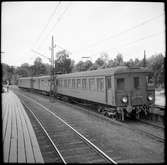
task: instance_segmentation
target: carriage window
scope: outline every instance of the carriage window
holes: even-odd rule
[[[61,80],[61,89],[63,86],[63,80]]]
[[[86,79],[82,79],[82,88],[86,89]]]
[[[111,89],[111,77],[107,77],[106,80],[108,90],[109,89]]]
[[[58,85],[58,81],[60,80],[56,79],[55,85],[59,86]]]
[[[61,87],[61,80],[58,80],[58,86]]]
[[[75,88],[75,79],[72,79],[72,88]]]
[[[80,88],[81,82],[81,80],[79,79],[77,79],[77,88]]]
[[[134,77],[134,88],[137,88],[135,89],[139,88],[139,77]]]
[[[57,81],[57,85],[59,88],[59,83],[60,83],[58,79]]]
[[[67,88],[67,80],[64,80],[64,87]]]
[[[146,75],[147,85],[148,86],[153,86],[154,84],[154,80],[152,75],[148,75],[147,77]]]
[[[90,90],[94,90],[95,84],[95,79],[94,78],[90,78],[89,81],[89,88]]]
[[[104,79],[102,78],[97,78],[97,91],[103,92],[104,90]]]
[[[68,88],[72,87],[71,86],[71,79],[69,79],[68,82]]]
[[[117,79],[117,89],[119,90],[123,90],[124,88],[124,78],[119,78],[121,79]]]
[[[60,82],[60,86],[62,89],[62,84],[63,80],[59,80]]]

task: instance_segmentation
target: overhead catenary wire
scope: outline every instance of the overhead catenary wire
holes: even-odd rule
[[[58,3],[55,8],[54,10],[48,19],[47,23],[46,24],[42,30],[37,38],[35,43],[37,43],[40,39],[42,35],[48,26],[53,17],[57,11],[58,7],[60,6],[61,2],[58,2]]]
[[[48,59],[49,60],[50,60],[52,59],[48,57],[39,52],[35,50],[31,49],[31,51],[35,53]]]
[[[148,35],[144,37],[138,39],[134,41],[130,42],[126,44],[125,45],[125,46],[135,44],[135,43],[146,39],[151,38],[164,33],[165,32],[157,32],[159,33],[154,33],[150,35]]]
[[[63,17],[63,16],[67,11],[71,5],[71,3],[69,3],[69,4],[65,9],[63,12],[58,18],[56,22],[52,27],[51,29],[47,34],[43,40],[43,42],[38,46],[41,46],[46,40],[49,36],[49,35],[53,30],[56,26],[57,24],[58,26],[58,24],[61,20]]]
[[[143,40],[145,40],[149,38],[155,37],[159,35],[161,35],[165,32],[160,31],[162,32],[155,33],[145,36],[141,38],[139,38],[135,40],[124,44],[120,44],[119,46],[124,46],[126,47],[130,45],[134,44]],[[109,50],[114,49],[118,50],[118,47],[117,49],[118,45],[117,47],[115,46],[116,47],[112,47],[109,49],[105,51],[111,51]],[[93,54],[96,54],[100,52],[100,51],[97,52]]]
[[[153,17],[136,25],[122,31],[116,34],[112,35],[109,36],[105,38],[94,43],[89,45],[84,48],[80,49],[80,50],[73,51],[76,52],[82,52],[82,50],[83,49],[84,49],[83,51],[85,51],[85,49],[89,49],[92,47],[94,47],[100,44],[104,41],[116,38],[123,34],[138,28],[156,19],[164,15],[164,13],[161,14],[155,17]]]
[[[49,18],[45,27],[44,28],[41,32],[38,38],[37,37],[37,42],[38,42],[42,34],[48,26],[50,21],[55,14],[57,10],[60,5],[61,2],[59,2],[56,7],[55,9]],[[51,32],[53,29],[62,18],[65,13],[71,4],[71,2],[65,9],[61,15],[59,16],[57,21],[49,32],[48,35],[45,36],[48,37],[48,36]],[[38,51],[31,49],[31,51],[50,60],[51,59],[47,57],[41,53],[38,52]],[[65,50],[70,54],[72,54],[70,51],[57,44],[56,45],[56,46],[64,50]]]

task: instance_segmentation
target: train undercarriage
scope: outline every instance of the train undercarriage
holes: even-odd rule
[[[100,113],[101,113],[106,116],[114,119],[123,121],[127,119],[145,119],[149,118],[150,111],[150,107],[148,105],[144,105],[126,106],[107,106],[104,104],[102,104],[90,101],[77,98],[60,94],[55,95],[57,96],[53,95],[51,96],[61,100],[68,102],[81,104],[82,105],[92,107],[90,108],[94,109]],[[30,91],[41,94],[48,95],[49,97],[50,93],[48,92],[35,89],[31,89],[22,88],[22,89]]]
[[[134,106],[120,107],[107,107],[99,106],[98,108],[98,112],[102,113],[106,116],[117,119],[117,120],[121,120],[123,121],[127,119],[145,119],[149,118],[150,111],[150,107],[146,105],[138,105]]]

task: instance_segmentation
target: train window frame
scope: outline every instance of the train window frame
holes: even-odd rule
[[[91,78],[87,79],[89,80],[89,90],[91,91],[95,91],[95,78]],[[93,83],[92,84],[92,82],[93,82]]]
[[[136,89],[139,89],[140,85],[140,78],[139,77],[135,77],[133,78],[134,82],[133,80],[134,84],[134,88]]]
[[[76,88],[81,88],[81,79],[78,79],[77,77],[77,83]]]
[[[60,79],[60,88],[64,87],[63,86],[63,81],[64,80]]]
[[[112,82],[111,84],[112,80],[111,82],[111,76],[107,76],[106,78],[106,82],[107,90],[110,90],[112,87]]]
[[[72,79],[72,87],[74,90],[75,86],[75,79]]]
[[[105,83],[104,78],[96,78],[96,86],[97,92],[104,92],[104,87]],[[101,80],[102,80],[102,81],[101,82]]]
[[[153,75],[151,74],[147,75],[146,76],[146,81],[147,87],[154,87],[154,82],[155,84],[154,80],[155,82]],[[150,79],[152,82],[150,84]]]
[[[67,84],[68,86],[66,87],[71,88],[71,79],[68,79],[68,83]]]
[[[84,78],[82,80],[82,89],[86,89],[87,87],[87,80],[88,79]]]
[[[117,86],[117,90],[121,90],[120,91],[125,89],[125,78],[117,78]],[[119,86],[121,85],[118,85],[119,84],[118,81],[122,81],[123,79],[123,85]]]
[[[67,88],[67,79],[64,79],[64,88]]]

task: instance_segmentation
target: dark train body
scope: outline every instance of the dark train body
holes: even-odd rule
[[[154,84],[153,80],[151,76],[152,75],[151,71],[146,68],[140,67],[136,67],[120,66],[118,67],[104,69],[100,69],[92,71],[78,72],[74,73],[57,75],[55,82],[57,96],[65,96],[71,98],[75,98],[89,102],[90,102],[96,105],[98,111],[102,112],[107,115],[115,116],[119,119],[124,120],[126,116],[132,116],[139,119],[142,115],[146,116],[149,114],[150,108],[155,102],[155,91]],[[33,89],[40,92],[45,93],[49,93],[50,89],[50,76],[42,76],[40,77],[32,77],[20,78],[18,84],[19,88]]]

